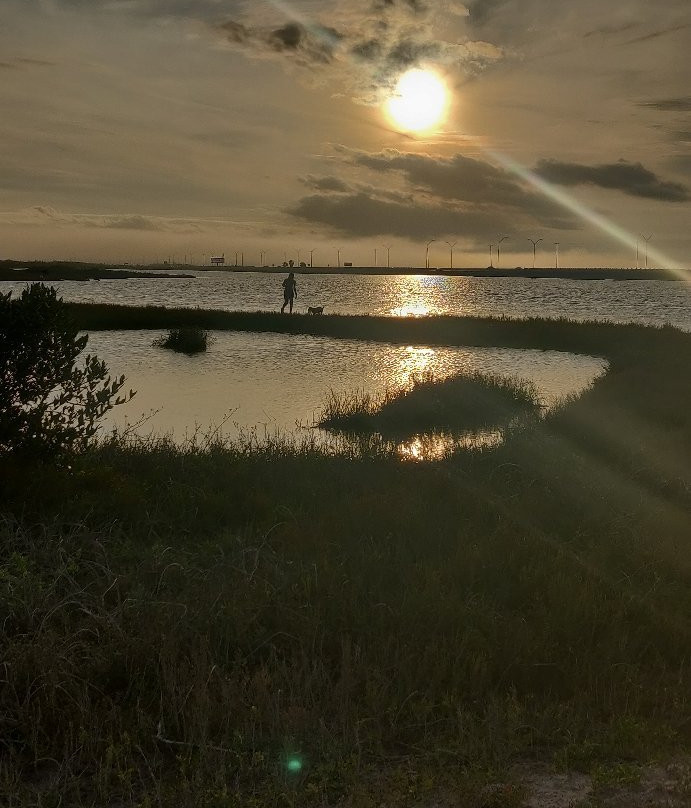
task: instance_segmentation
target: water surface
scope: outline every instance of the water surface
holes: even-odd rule
[[[463,371],[482,371],[534,380],[547,407],[563,395],[580,391],[605,370],[606,364],[602,359],[553,351],[488,348],[433,348],[422,346],[395,346],[381,343],[310,336],[263,333],[215,332],[213,344],[206,353],[190,356],[151,346],[160,332],[144,331],[91,333],[87,349],[106,361],[113,374],[126,374],[128,386],[138,391],[133,401],[110,412],[105,427],[130,425],[144,416],[149,418],[135,430],[140,434],[171,433],[178,440],[190,435],[197,429],[205,433],[211,425],[222,425],[221,432],[231,438],[255,429],[259,437],[267,434],[300,435],[316,421],[329,389],[341,392],[359,389],[376,394],[391,386],[406,386],[414,373],[429,371],[440,379]],[[317,430],[315,436],[328,442],[327,433]]]
[[[683,281],[631,281],[461,277],[396,275],[391,276],[337,275],[298,275],[297,311],[305,312],[308,306],[324,306],[327,313],[387,315],[432,314],[590,319],[662,325],[666,322],[691,332],[691,287]],[[281,282],[285,275],[253,272],[232,273],[207,271],[192,279],[142,278],[109,281],[61,282],[56,285],[66,300],[86,302],[197,307],[212,309],[255,311],[278,311],[283,301]],[[22,282],[0,283],[2,291],[24,288]]]

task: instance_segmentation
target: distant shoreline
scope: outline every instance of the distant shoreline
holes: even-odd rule
[[[371,267],[364,266],[342,267],[225,266],[156,264],[148,265],[121,265],[67,262],[26,262],[5,260],[0,262],[0,281],[53,281],[116,280],[138,278],[191,278],[206,272],[286,274],[289,270],[298,275],[365,275],[376,276],[409,275],[447,277],[469,277],[582,280],[610,280],[625,281],[648,280],[678,281],[686,279],[691,283],[691,270],[672,271],[663,269],[601,268],[519,268],[509,269],[487,268],[463,268],[455,269],[411,267]]]
[[[548,278],[578,280],[657,280],[678,281],[683,279],[678,273],[662,269],[598,268],[575,268],[553,269],[543,268],[529,269],[521,268],[509,269],[467,268],[450,270],[437,268],[397,267],[386,268],[378,267],[256,267],[245,266],[219,267],[204,267],[193,267],[194,271],[249,272],[257,272],[275,274],[285,274],[290,271],[304,275],[318,274],[347,275],[417,275],[447,277],[474,277],[507,278],[515,277],[533,279]],[[691,283],[691,270],[680,270],[685,274]]]

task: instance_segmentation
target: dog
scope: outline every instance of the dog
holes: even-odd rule
[[[307,311],[308,315],[322,315],[324,310],[323,306],[318,307],[314,307],[310,306]]]

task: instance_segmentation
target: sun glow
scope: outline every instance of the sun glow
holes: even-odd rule
[[[386,104],[386,112],[395,125],[406,131],[421,131],[431,129],[440,123],[445,117],[449,101],[448,91],[443,80],[432,71],[420,69],[411,69],[401,76],[393,94]]]

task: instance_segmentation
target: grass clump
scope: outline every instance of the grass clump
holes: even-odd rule
[[[341,394],[332,390],[326,401],[318,423],[320,427],[348,432],[377,432],[386,436],[407,436],[423,432],[438,431],[450,433],[459,433],[471,430],[502,425],[517,418],[538,414],[540,405],[537,389],[531,382],[477,372],[470,374],[461,374],[439,381],[430,373],[414,374],[408,387],[388,388],[380,395],[357,391]]]
[[[212,343],[213,339],[208,331],[199,327],[193,326],[186,326],[168,330],[168,334],[161,337],[153,342],[153,346],[165,348],[190,355],[206,351],[208,346]]]

